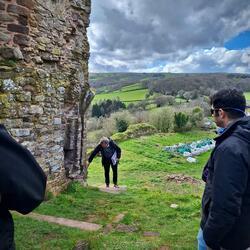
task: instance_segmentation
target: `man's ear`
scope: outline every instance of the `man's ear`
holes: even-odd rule
[[[218,114],[219,112],[219,116],[222,118],[225,118],[226,114],[226,113],[223,109],[219,109]]]

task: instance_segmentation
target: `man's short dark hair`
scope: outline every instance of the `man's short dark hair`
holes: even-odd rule
[[[236,88],[226,88],[220,90],[210,97],[211,104],[215,110],[217,109],[221,109],[227,112],[229,118],[231,119],[235,119],[243,117],[246,107],[246,99],[244,95],[243,91],[235,89]]]

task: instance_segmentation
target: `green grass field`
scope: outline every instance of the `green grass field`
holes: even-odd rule
[[[15,215],[17,249],[72,249],[77,241],[86,240],[90,243],[90,247],[97,250],[106,249],[113,250],[124,249],[128,250],[157,249],[163,246],[173,249],[196,249],[196,235],[199,227],[200,213],[200,201],[204,185],[187,183],[177,184],[166,180],[167,175],[173,173],[182,173],[200,179],[202,169],[209,156],[209,152],[198,157],[198,162],[190,164],[182,157],[173,157],[168,153],[162,150],[164,146],[182,142],[189,142],[203,138],[212,138],[212,134],[208,132],[193,131],[188,133],[168,134],[158,134],[130,140],[120,143],[123,152],[121,162],[119,166],[119,175],[120,185],[125,185],[129,188],[126,193],[114,195],[100,192],[95,188],[84,188],[79,184],[75,183],[64,193],[42,204],[36,212],[43,214],[94,222],[105,226],[110,223],[114,217],[121,213],[126,215],[120,223],[135,226],[139,231],[131,233],[122,233],[115,230],[115,224],[113,225],[114,229],[106,235],[102,230],[90,233],[33,220]],[[90,167],[88,182],[90,186],[95,186],[103,183],[103,170],[100,163],[100,158],[96,158]],[[156,237],[146,237],[142,234],[146,231],[152,231],[160,234]],[[169,207],[174,203],[178,205],[177,209]]]
[[[122,88],[121,90],[112,92],[106,93],[97,94],[94,99],[94,103],[95,103],[102,100],[119,98],[121,101],[127,104],[134,102],[134,103],[146,99],[145,97],[148,92],[148,90],[147,89],[143,89],[141,85],[139,84],[133,84]],[[178,103],[182,103],[187,101],[185,100],[180,98],[176,98],[176,102]],[[247,100],[250,101],[250,92],[246,92],[245,95]]]
[[[246,92],[245,95],[247,100],[250,101],[250,92]]]
[[[148,90],[147,89],[143,89],[141,85],[139,84],[134,84],[132,85],[131,85],[121,88],[121,90],[108,93],[105,93],[97,94],[94,99],[94,102],[97,102],[101,100],[110,99],[114,99],[119,98],[122,102],[126,103],[137,102],[145,99],[145,97],[148,92]]]

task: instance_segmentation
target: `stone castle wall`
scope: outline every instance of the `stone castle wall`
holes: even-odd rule
[[[85,160],[85,128],[84,115],[92,97],[88,82],[88,69],[89,47],[86,30],[89,24],[90,6],[90,0],[0,0],[0,123],[4,124],[15,138],[32,152],[49,177],[49,181],[52,191],[58,191],[65,183],[65,168],[67,173],[72,173],[78,170]]]

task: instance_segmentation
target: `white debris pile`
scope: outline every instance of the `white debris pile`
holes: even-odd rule
[[[199,155],[213,149],[215,146],[215,141],[211,139],[203,139],[205,140],[201,140],[190,143],[184,144],[185,143],[181,143],[171,146],[167,146],[163,149],[168,152],[175,153],[182,155],[182,156],[187,157],[187,161],[191,163],[195,163],[196,161],[197,160],[193,157]]]

